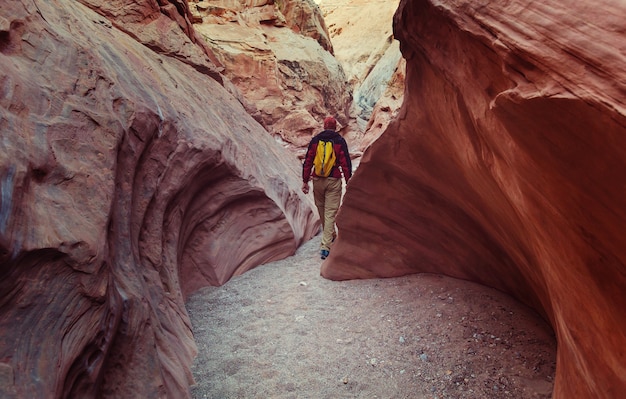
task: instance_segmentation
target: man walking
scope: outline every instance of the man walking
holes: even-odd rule
[[[303,183],[302,190],[305,194],[309,192],[309,180],[313,179],[313,188],[314,200],[320,216],[323,231],[320,249],[321,260],[329,255],[331,243],[335,240],[335,217],[340,205],[342,190],[342,174],[347,184],[352,175],[351,161],[347,144],[345,140],[336,130],[336,120],[330,116],[324,119],[324,130],[318,134],[310,141],[304,161],[303,168]],[[335,162],[327,177],[321,176],[325,173],[316,173],[314,162],[319,155],[317,148],[331,141]]]

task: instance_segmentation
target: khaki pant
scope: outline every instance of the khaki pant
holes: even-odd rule
[[[315,204],[318,210],[323,230],[321,245],[321,250],[330,250],[330,246],[334,239],[335,235],[335,217],[340,205],[342,190],[342,179],[327,177],[329,178],[313,178],[313,191]]]

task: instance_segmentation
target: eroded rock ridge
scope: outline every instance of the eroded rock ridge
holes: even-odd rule
[[[348,125],[350,118],[349,111],[352,99],[352,91],[341,65],[335,58],[325,23],[318,6],[311,0],[289,0],[277,2],[272,0],[235,2],[222,0],[190,1],[195,29],[224,67],[224,75],[230,79],[242,94],[244,104],[249,113],[267,129],[269,133],[286,147],[296,152],[307,146],[312,135],[320,131],[321,121],[328,115],[334,115],[341,125]]]

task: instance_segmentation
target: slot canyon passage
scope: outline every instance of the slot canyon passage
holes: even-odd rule
[[[569,0],[411,0],[366,2],[361,0],[202,0],[3,0],[0,11],[0,398],[334,398],[338,397],[618,399],[626,393],[626,233],[626,117],[626,4],[620,0],[577,1]],[[325,262],[318,257],[319,221],[311,196],[301,193],[301,157],[326,114],[335,116],[358,166],[346,190],[337,220],[338,236]]]

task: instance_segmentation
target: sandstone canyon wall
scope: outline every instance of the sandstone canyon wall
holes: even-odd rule
[[[277,2],[272,0],[250,1],[204,0],[190,2],[195,29],[224,67],[224,73],[237,87],[242,94],[247,111],[269,131],[283,145],[300,154],[314,134],[321,130],[321,121],[328,115],[333,115],[343,126],[349,123],[349,110],[353,95],[340,63],[335,59],[327,30],[318,6],[311,0],[288,0]]]
[[[626,390],[626,234],[623,227],[626,222],[626,57],[624,22],[626,7],[622,1],[514,1],[402,0],[394,19],[394,31],[407,62],[405,99],[400,113],[380,139],[369,148],[349,186],[338,220],[339,237],[328,260],[323,264],[322,275],[334,279],[399,276],[407,273],[434,272],[471,280],[506,291],[536,309],[551,322],[559,343],[554,397],[561,399],[621,398]]]
[[[402,102],[404,83],[405,62],[401,55],[398,42],[394,37],[392,30],[392,17],[398,6],[399,0],[374,1],[360,0],[316,0],[322,10],[332,42],[335,56],[343,67],[353,92],[353,100],[350,108],[351,126],[345,134],[355,150],[362,150],[375,141],[396,116]]]
[[[184,304],[185,295],[203,285],[224,283],[229,277],[262,263],[290,255],[318,230],[317,218],[308,199],[300,191],[299,166],[244,109],[233,86],[219,74],[221,67],[208,47],[202,45],[192,27],[186,1],[32,1],[4,0],[0,9],[0,277],[0,398],[184,398],[189,396],[190,366],[196,350]]]

